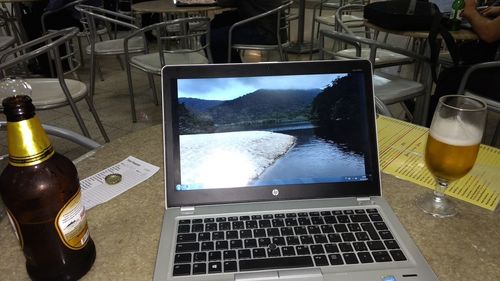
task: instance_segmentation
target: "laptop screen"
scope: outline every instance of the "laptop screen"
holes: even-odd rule
[[[184,67],[173,67],[164,78],[169,81],[164,89],[171,111],[166,112],[165,120],[172,120],[172,159],[166,158],[166,166],[168,197],[191,198],[196,202],[211,203],[232,202],[245,201],[245,199],[273,200],[299,198],[316,198],[326,196],[345,196],[375,193],[378,188],[378,172],[373,134],[373,104],[371,98],[366,98],[372,93],[369,68],[345,68],[330,61],[305,68],[305,63],[254,64]],[[211,194],[222,194],[218,197],[209,199]],[[168,139],[166,139],[166,151],[168,155]],[[337,67],[327,69],[328,65]]]

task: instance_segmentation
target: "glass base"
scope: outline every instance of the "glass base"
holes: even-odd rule
[[[455,216],[457,214],[457,210],[454,203],[445,197],[443,196],[436,196],[432,193],[428,193],[417,198],[416,205],[420,208],[425,212],[439,218],[443,218]]]

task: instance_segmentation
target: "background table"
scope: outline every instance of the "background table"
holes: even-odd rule
[[[441,281],[468,281],[472,280],[491,281],[500,281],[500,245],[499,241],[500,225],[500,210],[493,212],[462,202],[458,202],[459,216],[447,219],[437,219],[422,212],[413,204],[416,196],[429,190],[387,175],[382,174],[383,194]],[[164,208],[163,170],[162,167],[153,177],[123,194],[104,204],[95,207],[87,212],[91,236],[96,244],[97,258],[91,270],[82,280],[151,280],[154,268]],[[130,155],[158,166],[163,167],[161,125],[155,126],[123,137],[105,145],[96,151],[94,155],[77,164],[80,177],[85,178],[124,159]],[[25,261],[17,241],[8,220],[3,220],[0,224],[0,279],[4,281],[11,280],[28,280],[25,268]]]
[[[201,12],[205,13],[218,11],[219,12],[233,8],[225,8],[217,6],[196,6],[186,7],[188,6],[180,7],[176,6],[173,1],[163,0],[156,0],[154,1],[149,1],[137,3],[131,6],[132,11],[139,13],[155,13],[182,14],[197,13]]]

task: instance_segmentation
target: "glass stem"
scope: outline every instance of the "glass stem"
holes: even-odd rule
[[[447,187],[448,187],[448,183],[447,181],[438,179],[437,182],[436,188],[434,192],[435,197],[435,201],[436,201],[440,202],[444,200],[444,193]]]

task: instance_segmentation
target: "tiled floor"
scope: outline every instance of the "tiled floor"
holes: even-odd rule
[[[161,106],[154,105],[146,74],[139,71],[133,71],[134,86],[136,97],[136,105],[138,120],[135,124],[131,121],[130,104],[126,74],[121,68],[115,57],[99,59],[104,77],[104,81],[97,80],[94,99],[96,108],[109,137],[113,140],[130,133],[147,127],[161,123]],[[37,112],[42,122],[72,130],[76,132],[82,133],[69,107],[64,108]],[[54,138],[53,142],[55,149],[73,159],[86,152],[86,150],[66,141]],[[105,143],[89,111],[85,101],[80,101],[78,106],[89,129],[91,136],[100,143]],[[486,140],[490,139],[499,116],[494,116],[488,123]],[[83,81],[88,81],[89,65],[88,61],[79,73]],[[1,142],[0,155],[6,154],[6,136],[3,131],[0,135]],[[299,56],[291,54],[290,59],[299,60],[308,59],[309,54]],[[306,23],[305,29],[306,33],[305,37],[309,39],[310,23]],[[397,114],[401,111],[399,107],[390,107]],[[160,88],[159,76],[156,80],[158,92]],[[292,41],[295,37],[296,31],[292,29]],[[310,19],[310,10],[307,10],[306,18]],[[0,116],[0,120],[4,120],[4,116]],[[396,41],[401,39],[395,38]]]
[[[134,123],[131,121],[130,106],[130,101],[128,91],[128,85],[126,79],[126,72],[121,69],[116,58],[104,58],[100,60],[104,77],[104,81],[98,80],[96,84],[95,105],[102,122],[111,140],[113,140],[137,130],[161,123],[161,107],[154,104],[151,93],[147,84],[147,76],[140,72],[133,72],[134,82],[134,89],[136,89],[136,103],[138,122]],[[38,111],[37,114],[43,123],[52,125],[72,130],[76,132],[81,133],[79,126],[70,108],[66,107],[44,111]],[[101,135],[85,101],[81,100],[77,105],[93,139],[100,143],[104,143],[104,139]],[[57,151],[66,155],[72,159],[77,157],[86,151],[86,150],[64,140],[53,138],[53,144]],[[0,154],[6,153],[6,135],[3,131],[1,134],[2,144]],[[80,72],[82,81],[87,81],[88,77],[88,63]],[[5,120],[5,116],[0,116],[1,120]],[[159,86],[159,77],[156,84]]]

